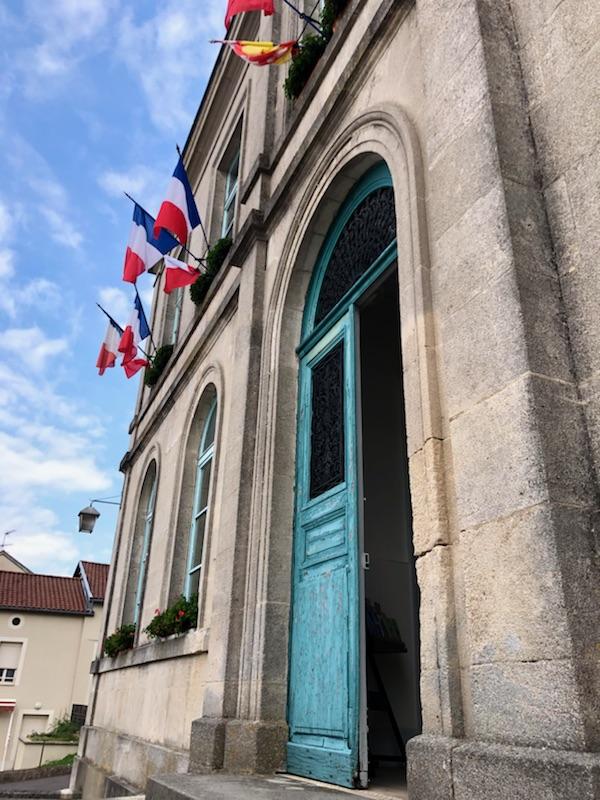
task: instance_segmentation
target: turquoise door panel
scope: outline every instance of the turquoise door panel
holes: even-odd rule
[[[345,315],[301,360],[296,509],[294,549],[293,602],[290,666],[288,772],[351,787],[355,785],[358,768],[359,658],[358,549],[355,395],[354,308]]]
[[[287,754],[288,772],[349,787],[366,784],[366,752],[359,753],[360,742],[366,742],[366,708],[362,709],[363,730],[361,740],[361,666],[359,556],[359,498],[357,424],[357,356],[355,340],[356,303],[393,262],[397,254],[391,175],[383,163],[368,171],[347,198],[322,247],[307,296],[299,354],[299,390],[291,625],[289,666],[288,720],[290,733]],[[319,311],[321,296],[327,300]]]

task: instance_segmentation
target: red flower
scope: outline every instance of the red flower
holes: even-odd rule
[[[180,620],[185,614],[186,613],[182,610],[179,610],[177,616]]]

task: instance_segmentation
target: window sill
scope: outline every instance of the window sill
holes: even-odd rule
[[[93,661],[90,670],[91,674],[101,674],[107,672],[139,666],[155,662],[204,653],[208,652],[209,632],[208,627],[191,631],[185,634],[171,637],[165,640],[153,641],[124,652],[113,658],[106,657]]]

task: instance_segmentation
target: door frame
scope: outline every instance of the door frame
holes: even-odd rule
[[[356,486],[354,516],[357,522],[356,544],[358,551],[355,555],[357,585],[355,595],[359,604],[355,634],[358,639],[358,661],[353,670],[357,673],[356,697],[358,701],[357,727],[352,738],[357,744],[355,786],[366,787],[368,779],[367,718],[365,627],[364,595],[365,589],[363,556],[364,552],[362,449],[360,417],[360,363],[359,314],[357,304],[398,259],[397,239],[387,246],[317,326],[313,323],[324,277],[337,241],[353,212],[368,195],[379,188],[392,186],[391,176],[386,165],[382,164],[370,169],[347,198],[329,232],[316,264],[308,290],[302,326],[301,342],[296,351],[299,365],[298,396],[298,411],[295,470],[296,484],[294,510],[294,536],[290,614],[290,629],[293,621],[296,548],[295,544],[298,516],[299,488],[305,479],[300,473],[307,463],[304,438],[301,430],[305,385],[306,356],[316,349],[320,351],[344,317],[348,315],[350,326],[348,341],[352,348],[350,363],[353,368],[351,383],[353,387],[352,408],[355,424],[354,444],[355,448]],[[288,720],[290,716],[290,698],[292,667],[292,634],[289,638],[288,701]]]

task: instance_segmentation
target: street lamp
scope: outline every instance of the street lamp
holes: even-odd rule
[[[94,499],[90,501],[90,505],[80,511],[78,515],[79,521],[79,532],[92,534],[96,521],[100,517],[100,512],[94,507],[93,503],[99,503],[120,506],[120,502],[116,502],[109,499]]]

